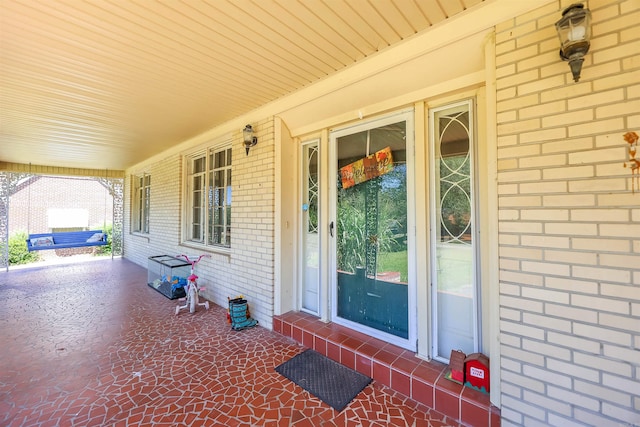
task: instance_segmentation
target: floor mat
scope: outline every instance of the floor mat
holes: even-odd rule
[[[338,363],[310,349],[297,355],[275,368],[277,372],[303,388],[339,412],[347,406],[360,391],[370,383],[372,379],[360,373]]]

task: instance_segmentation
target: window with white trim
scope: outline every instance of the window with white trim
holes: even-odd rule
[[[149,234],[150,203],[151,181],[151,176],[145,173],[133,177],[133,186],[134,190],[133,195],[132,224],[132,232]]]
[[[187,203],[185,235],[186,241],[214,247],[230,247],[231,237],[231,178],[232,174],[231,167],[232,158],[230,147],[217,147],[187,157]]]

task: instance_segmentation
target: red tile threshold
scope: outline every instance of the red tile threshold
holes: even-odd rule
[[[491,404],[488,396],[470,388],[464,387],[445,378],[446,365],[435,361],[426,361],[418,358],[411,352],[334,323],[325,323],[311,315],[299,312],[290,312],[273,318],[273,327],[275,331],[344,365],[373,378],[373,380],[389,388],[454,419],[462,424],[473,427],[500,427],[500,410]]]

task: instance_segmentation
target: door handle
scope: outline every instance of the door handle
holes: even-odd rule
[[[329,229],[331,238],[332,237],[334,237],[334,222],[332,222],[334,221],[330,222]]]

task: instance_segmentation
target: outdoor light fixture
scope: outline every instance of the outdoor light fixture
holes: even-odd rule
[[[247,156],[249,153],[250,148],[256,145],[257,143],[257,137],[253,136],[254,132],[252,126],[248,124],[247,124],[243,130],[243,139],[246,152]]]
[[[590,47],[591,27],[591,14],[589,10],[584,8],[583,3],[577,3],[571,5],[563,11],[561,19],[555,24],[561,44],[560,56],[564,61],[568,61],[575,82],[579,81],[584,56],[588,51]]]

